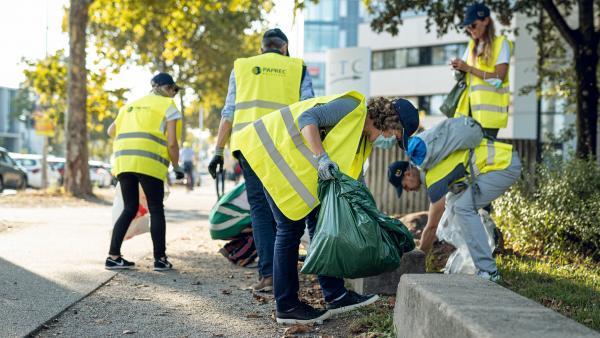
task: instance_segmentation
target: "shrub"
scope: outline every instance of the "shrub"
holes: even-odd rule
[[[571,159],[565,162],[556,161],[539,166],[534,176],[525,176],[503,196],[494,203],[497,223],[504,233],[508,246],[519,252],[535,254],[558,255],[562,253],[581,255],[589,257],[596,261],[600,261],[600,167],[592,160]]]

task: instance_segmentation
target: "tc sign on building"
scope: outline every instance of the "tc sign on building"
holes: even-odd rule
[[[357,47],[359,48],[349,48],[331,49],[326,51],[326,82],[325,89],[326,95],[331,95],[353,90],[357,91],[364,95],[368,98],[370,91],[370,77],[371,53],[369,48]]]

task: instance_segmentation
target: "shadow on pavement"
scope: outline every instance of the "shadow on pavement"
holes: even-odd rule
[[[7,337],[26,336],[48,321],[85,295],[67,288],[0,258],[0,337]]]
[[[189,210],[169,209],[165,209],[165,215],[168,223],[172,222],[173,223],[178,223],[190,221],[198,221],[198,222],[207,220],[208,216],[205,212],[197,210]]]

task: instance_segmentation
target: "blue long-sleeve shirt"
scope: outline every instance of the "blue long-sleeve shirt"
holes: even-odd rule
[[[236,84],[234,71],[232,70],[229,78],[228,93],[225,102],[224,106],[221,113],[222,118],[227,119],[225,120],[233,121],[235,109],[236,89]],[[300,88],[300,101],[306,100],[314,97],[314,93],[311,78],[306,69],[305,68],[303,73]]]

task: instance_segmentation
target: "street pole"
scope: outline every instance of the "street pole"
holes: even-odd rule
[[[42,189],[46,189],[48,186],[48,174],[47,176],[48,169],[48,165],[47,161],[48,155],[48,136],[44,135],[43,138],[42,161],[42,179],[41,186],[42,184]],[[45,51],[46,59],[48,56],[48,0],[46,2],[46,21],[45,44]]]
[[[48,168],[48,164],[47,160],[48,156],[48,138],[47,136],[43,136],[43,140],[42,159],[42,189],[46,189],[48,186],[48,174],[47,176]]]

